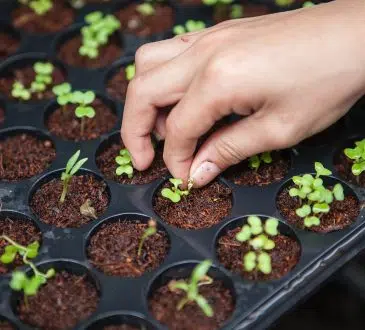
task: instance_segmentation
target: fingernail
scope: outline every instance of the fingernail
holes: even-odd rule
[[[211,181],[218,176],[221,172],[220,168],[215,164],[211,162],[206,161],[199,166],[192,175],[191,178],[192,179],[194,183],[194,187],[200,187],[205,185]]]

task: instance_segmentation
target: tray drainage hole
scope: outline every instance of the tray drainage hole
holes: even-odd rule
[[[280,279],[292,270],[300,260],[301,254],[301,246],[293,230],[287,225],[275,219],[278,223],[277,230],[277,235],[272,236],[265,232],[265,226],[268,216],[254,216],[254,218],[250,217],[243,217],[232,221],[221,230],[216,241],[216,254],[219,261],[224,267],[232,272],[241,276],[245,279],[253,281],[264,281]],[[260,232],[256,235],[251,233],[250,237],[245,237],[246,240],[242,242],[237,240],[236,235],[241,232],[242,228],[253,228],[248,221],[249,218],[254,219],[257,223],[256,228],[261,228]],[[261,254],[267,254],[270,258],[269,267],[270,273],[266,270],[262,271],[258,263],[258,259]],[[260,247],[254,248],[252,244],[262,238],[269,241],[274,242],[274,246]],[[249,258],[251,254],[253,259],[252,265],[248,266],[253,268],[245,268],[243,260]]]
[[[155,159],[149,168],[142,172],[134,170],[133,177],[129,178],[125,175],[118,176],[115,171],[119,165],[116,163],[115,158],[119,155],[121,150],[125,148],[120,136],[120,132],[116,132],[100,144],[96,154],[96,163],[99,169],[106,179],[115,181],[121,184],[147,184],[161,178],[165,179],[169,176],[169,172],[163,160],[163,143],[157,143],[155,150]]]
[[[130,277],[138,277],[159,267],[163,262],[169,252],[170,244],[169,238],[165,230],[154,220],[146,216],[135,214],[123,214],[125,215],[116,216],[108,219],[94,229],[89,238],[87,248],[87,253],[90,263],[99,270],[106,274],[111,276]],[[148,229],[151,234],[142,240],[143,235],[147,232]]]
[[[171,281],[184,280],[188,281],[194,268],[197,264],[195,261],[174,266],[166,270],[155,279],[149,289],[148,296],[148,307],[150,312],[155,319],[172,330],[185,329],[190,329],[193,323],[196,329],[219,329],[226,326],[235,310],[236,296],[231,279],[221,271],[214,267],[211,267],[207,275],[214,280],[212,283],[199,286],[199,294],[205,298],[213,311],[213,316],[209,317],[205,315],[195,302],[188,302],[181,310],[177,310],[177,306],[186,295],[185,291],[179,290],[171,291],[168,286]]]
[[[148,330],[155,330],[156,328],[150,324],[150,323],[143,319],[132,315],[117,314],[115,315],[107,316],[100,318],[96,321],[86,327],[86,330],[114,330],[118,329],[125,330],[139,330],[143,329]]]
[[[56,151],[52,140],[46,135],[36,130],[26,129],[12,129],[8,130],[3,130],[0,134],[0,180],[14,182],[30,178],[42,173],[49,167],[56,157]]]
[[[99,218],[106,210],[110,201],[110,191],[106,183],[100,177],[88,170],[79,170],[77,175],[73,176],[70,182],[65,200],[62,204],[60,199],[63,189],[63,183],[60,178],[63,170],[58,170],[42,178],[35,184],[31,190],[29,200],[30,208],[38,217],[43,222],[49,225],[62,228],[77,228]],[[83,214],[81,209],[82,206],[91,208],[90,212]]]
[[[40,271],[45,273],[51,268],[55,269],[55,275],[40,287],[36,295],[29,296],[25,299],[23,294],[13,292],[11,299],[11,304],[14,312],[21,321],[33,328],[42,329],[73,329],[75,325],[91,316],[96,310],[98,306],[100,298],[100,285],[95,280],[89,271],[83,266],[75,262],[59,261],[54,261],[41,264],[36,266]],[[28,276],[32,276],[32,271],[28,270]]]
[[[360,203],[354,191],[346,184],[332,177],[321,176],[323,182],[323,186],[327,189],[332,190],[337,183],[341,183],[344,190],[344,195],[345,197],[343,201],[338,201],[334,198],[332,203],[329,204],[330,208],[329,213],[320,213],[320,225],[313,225],[310,227],[304,227],[304,218],[299,217],[296,213],[296,210],[300,208],[303,203],[311,204],[306,198],[303,202],[297,197],[291,197],[289,194],[289,190],[296,186],[291,179],[284,183],[279,192],[276,198],[276,206],[282,216],[287,222],[300,228],[323,234],[343,229],[353,224],[357,219],[360,212]],[[316,174],[310,173],[314,176]],[[313,211],[309,214],[312,215]]]

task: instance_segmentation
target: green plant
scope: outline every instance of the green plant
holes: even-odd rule
[[[94,108],[90,105],[94,102],[96,96],[94,92],[90,91],[83,92],[79,91],[76,91],[72,93],[71,102],[76,105],[75,112],[76,117],[81,119],[81,123],[80,130],[81,136],[84,134],[85,118],[94,118],[96,113]]]
[[[256,170],[257,171],[263,162],[267,164],[273,163],[272,162],[271,152],[265,152],[264,153],[250,157],[248,161],[249,161],[249,167]]]
[[[275,3],[277,6],[284,7],[292,5],[295,1],[296,0],[275,0]]]
[[[30,99],[31,97],[31,92],[27,89],[25,87],[21,82],[17,81],[16,81],[13,83],[11,95],[15,98],[22,99],[20,100],[26,101]]]
[[[6,246],[4,252],[0,258],[1,263],[5,264],[9,264],[13,263],[18,253],[22,258],[24,264],[30,266],[33,272],[33,275],[28,277],[26,273],[22,271],[13,271],[10,283],[10,287],[15,291],[23,291],[25,296],[29,296],[34,295],[38,292],[39,287],[47,282],[47,280],[55,275],[55,270],[52,268],[45,273],[40,272],[35,265],[35,264],[29,260],[37,257],[40,245],[38,241],[36,241],[26,246],[21,245],[5,235],[1,235],[0,238],[10,244]]]
[[[175,35],[179,35],[184,34],[188,32],[193,32],[201,30],[205,28],[206,26],[204,22],[203,21],[191,20],[187,20],[184,25],[177,25],[173,28],[173,32]]]
[[[122,149],[119,154],[115,159],[116,162],[118,166],[116,169],[116,175],[120,176],[124,174],[128,176],[128,178],[132,178],[133,176],[134,169],[133,168],[131,156],[128,150],[126,149]]]
[[[60,199],[60,203],[64,203],[67,194],[70,182],[72,178],[88,159],[89,158],[83,158],[85,159],[78,160],[80,155],[80,150],[78,150],[68,161],[66,165],[65,171],[63,172],[61,176],[61,180],[63,184],[63,190]]]
[[[79,50],[79,55],[84,56],[94,59],[99,56],[99,51],[100,47],[107,44],[110,36],[111,36],[119,29],[121,25],[119,21],[115,16],[111,15],[103,15],[103,13],[99,11],[95,11],[85,16],[85,22],[88,24],[81,29],[82,39],[82,44]]]
[[[196,303],[201,309],[207,317],[211,317],[215,314],[212,308],[209,304],[205,297],[199,294],[199,287],[203,285],[209,285],[213,283],[213,279],[206,275],[212,264],[212,260],[205,260],[197,265],[192,272],[190,279],[188,281],[182,280],[174,281],[170,281],[168,285],[170,291],[174,293],[177,289],[186,292],[186,296],[179,302],[177,306],[177,310],[182,310],[187,303]]]
[[[348,148],[344,149],[344,153],[353,163],[351,170],[354,175],[358,177],[364,170],[365,172],[365,139],[358,141],[355,142],[355,147],[353,148]]]
[[[53,92],[57,97],[57,103],[61,106],[62,106],[63,111],[65,110],[65,106],[70,103],[72,102],[72,88],[71,84],[67,83],[62,83],[62,84],[55,86],[54,86],[52,90]]]
[[[130,64],[126,66],[125,71],[126,79],[129,81],[133,79],[135,75],[136,71],[136,69],[135,64]]]
[[[20,3],[27,6],[33,10],[36,14],[41,16],[47,13],[53,6],[52,0],[18,0],[19,2]]]
[[[148,226],[147,228],[142,235],[138,248],[138,254],[137,252],[138,257],[140,257],[142,253],[142,251],[143,245],[147,238],[156,234],[157,232],[157,225],[155,220],[151,219],[148,222]]]
[[[180,179],[170,178],[172,179],[168,179],[173,186],[170,188],[163,188],[161,192],[161,195],[166,198],[170,200],[174,203],[178,203],[180,201],[182,196],[187,196],[189,193],[190,189],[186,190],[181,190],[180,191],[179,186],[184,182]]]
[[[244,13],[244,7],[241,5],[237,4],[233,4],[231,7],[230,16],[231,19],[235,19],[242,18]]]
[[[272,250],[275,246],[275,242],[268,237],[278,235],[278,219],[270,218],[265,221],[264,226],[261,219],[257,216],[249,216],[247,220],[247,224],[243,225],[240,231],[236,235],[236,240],[242,243],[246,241],[253,250],[246,253],[243,257],[243,267],[245,271],[250,272],[256,270],[268,275],[272,270],[271,261],[271,256],[265,251]]]
[[[307,227],[316,226],[320,225],[320,218],[326,213],[330,212],[330,205],[334,199],[340,201],[344,200],[344,193],[343,186],[339,183],[335,184],[332,190],[325,188],[321,176],[328,176],[332,174],[332,172],[324,167],[320,162],[315,162],[315,168],[316,174],[314,178],[311,174],[305,174],[302,176],[294,176],[292,179],[295,186],[289,190],[289,195],[294,198],[299,198],[301,206],[296,210],[296,214],[300,217],[304,219],[304,226]]]
[[[302,8],[306,8],[315,6],[315,4],[314,3],[310,1],[307,1],[303,3]]]
[[[148,2],[145,2],[137,6],[136,10],[141,14],[144,16],[149,16],[154,14],[155,13],[155,9],[152,3]]]

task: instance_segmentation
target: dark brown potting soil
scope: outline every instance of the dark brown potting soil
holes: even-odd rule
[[[150,36],[154,34],[166,32],[172,28],[174,20],[172,8],[167,5],[159,4],[154,4],[155,12],[153,15],[143,15],[137,11],[138,4],[131,4],[126,7],[122,9],[115,13],[116,17],[120,20],[121,24],[121,28],[123,32],[132,34],[136,35],[140,37],[145,37]]]
[[[138,249],[141,238],[143,234],[148,227],[146,223],[123,221],[119,221],[113,223],[103,224],[99,230],[92,236],[88,248],[88,256],[91,263],[100,270],[109,275],[128,277],[139,277],[145,272],[150,271],[158,267],[163,261],[168,252],[169,244],[166,233],[160,230],[155,234],[147,238],[144,242],[141,255],[138,257]]]
[[[97,138],[101,135],[107,133],[112,130],[114,126],[116,126],[118,118],[114,112],[100,99],[96,98],[92,105],[95,111],[95,116],[92,118],[84,118],[84,129],[83,134],[81,128],[82,124],[82,120],[76,117],[75,114],[76,105],[70,104],[66,105],[64,110],[59,108],[51,113],[48,118],[46,124],[49,131],[53,134],[67,140],[80,141],[90,140]]]
[[[110,96],[116,100],[120,102],[124,102],[126,97],[127,89],[129,81],[126,78],[125,68],[124,66],[118,69],[118,70],[107,83],[107,91]]]
[[[34,194],[31,199],[30,204],[32,211],[44,222],[50,225],[63,228],[77,228],[95,219],[91,216],[81,215],[80,208],[88,200],[90,200],[90,205],[95,211],[97,217],[104,213],[109,203],[109,197],[105,183],[100,181],[91,175],[81,175],[79,176],[74,176],[70,182],[68,192],[64,203],[60,203],[60,198],[63,188],[63,182],[59,179],[54,179],[41,186]]]
[[[71,66],[82,67],[91,69],[104,67],[110,65],[115,61],[121,57],[123,53],[120,43],[121,43],[119,39],[117,34],[110,37],[107,44],[99,48],[99,54],[97,58],[93,59],[86,56],[81,56],[79,53],[79,49],[82,44],[82,39],[80,35],[78,35],[64,42],[59,48],[58,55],[59,59]]]
[[[53,7],[48,12],[43,15],[37,15],[32,9],[25,5],[21,5],[16,9],[12,13],[13,24],[16,28],[24,30],[29,33],[54,33],[59,31],[65,28],[70,25],[74,22],[75,15],[74,11],[70,7],[66,5],[66,1],[58,0],[53,2]]]
[[[16,329],[14,327],[10,322],[6,321],[0,321],[0,330],[12,330]]]
[[[178,311],[176,307],[181,300],[186,296],[186,293],[180,290],[173,292],[170,291],[167,285],[161,287],[155,291],[149,300],[149,308],[153,316],[161,323],[167,326],[171,330],[191,330],[193,328],[201,330],[211,330],[220,329],[225,322],[229,319],[234,310],[234,300],[229,289],[225,288],[224,284],[220,281],[215,281],[209,285],[203,285],[199,287],[199,293],[205,297],[215,313],[213,317],[207,317],[195,303],[187,303],[182,310]]]
[[[0,32],[0,60],[2,60],[16,52],[19,46],[19,40],[11,35],[3,32]]]
[[[53,278],[49,279],[45,285],[41,286],[38,292],[35,296],[31,296],[27,297],[28,305],[23,298],[17,308],[17,312],[21,320],[25,323],[35,328],[45,330],[56,330],[71,329],[79,322],[87,318],[96,310],[99,300],[98,291],[85,275],[79,276],[64,271],[56,273]]]
[[[365,172],[361,173],[360,175],[356,176],[352,173],[352,169],[353,161],[346,156],[343,151],[342,149],[339,154],[335,157],[335,167],[338,173],[342,178],[348,182],[361,187],[365,187]]]
[[[140,330],[140,328],[137,328],[137,327],[125,324],[121,325],[110,325],[103,328],[103,330]]]
[[[171,184],[167,182],[160,187],[156,193],[153,200],[153,207],[155,212],[166,222],[173,226],[184,229],[197,229],[208,228],[218,223],[230,214],[232,206],[232,193],[231,189],[218,181],[215,181],[199,189],[191,189],[189,196],[183,196],[180,202],[175,203],[161,196],[161,190],[164,188],[171,188]]]
[[[279,152],[275,151],[271,153],[273,161],[269,164],[262,162],[260,166],[257,170],[250,168],[248,159],[228,169],[224,174],[227,179],[233,182],[238,185],[247,185],[251,186],[258,185],[258,186],[267,185],[279,181],[283,179],[287,173],[290,167],[290,159],[286,156],[284,152]]]
[[[217,256],[221,264],[226,268],[235,273],[239,274],[246,279],[258,281],[279,279],[287,274],[292,269],[293,269],[300,259],[301,249],[299,243],[294,239],[290,237],[282,235],[275,236],[269,238],[275,242],[275,248],[266,252],[271,256],[272,273],[266,274],[256,270],[249,272],[245,271],[243,267],[243,256],[250,251],[255,251],[250,246],[248,242],[241,243],[236,240],[235,236],[242,228],[235,228],[235,229],[227,231],[227,233],[219,238],[217,245]]]
[[[23,219],[14,219],[10,217],[4,217],[0,219],[0,235],[6,235],[17,243],[21,245],[26,246],[36,241],[41,242],[41,233],[37,228],[31,221]],[[9,272],[22,265],[23,265],[22,257],[18,254],[15,259],[11,264],[4,264],[0,263],[0,274],[5,274]],[[5,246],[11,245],[5,240],[0,237],[0,256],[5,252]]]
[[[100,154],[96,159],[96,163],[100,170],[107,179],[113,180],[119,183],[124,184],[146,184],[161,178],[165,178],[170,174],[163,160],[163,144],[159,144],[155,150],[155,158],[150,167],[146,170],[141,172],[141,171],[134,170],[134,175],[130,180],[127,175],[117,176],[115,172],[118,165],[115,161],[115,159],[119,154],[120,150],[124,148],[122,142],[117,143],[113,143],[100,153]]]
[[[300,228],[322,233],[326,233],[337,230],[340,230],[352,224],[356,219],[359,214],[359,203],[356,197],[351,195],[345,197],[344,201],[338,201],[334,200],[330,205],[330,212],[321,215],[319,226],[313,226],[309,228],[304,227],[304,219],[303,219],[296,215],[295,210],[301,206],[299,199],[291,197],[288,192],[290,188],[283,189],[279,194],[277,198],[277,207],[285,219],[291,224],[295,225]]]
[[[0,141],[0,180],[9,181],[17,181],[37,175],[43,172],[52,162],[56,156],[55,148],[50,140],[41,140],[32,135],[26,133],[8,137]]]

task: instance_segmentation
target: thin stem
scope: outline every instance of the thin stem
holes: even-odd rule
[[[184,298],[178,303],[177,308],[178,311],[182,310],[186,304],[187,303],[189,302],[189,299],[186,297]]]
[[[143,245],[146,238],[142,238],[139,244],[137,255],[139,257],[141,256],[142,252]]]
[[[9,243],[14,246],[18,249],[23,250],[25,252],[29,251],[27,249],[27,248],[17,243],[7,236],[5,235],[1,235],[1,238],[5,240]]]
[[[66,179],[65,180],[63,183],[63,189],[60,199],[60,203],[64,203],[68,190],[69,181],[70,180]]]
[[[85,135],[84,134],[85,119],[83,116],[81,119],[81,136]]]
[[[213,279],[211,277],[207,276],[206,276],[198,283],[198,287],[206,285],[209,285],[213,283]]]

